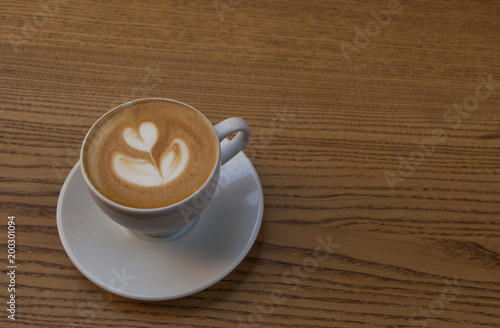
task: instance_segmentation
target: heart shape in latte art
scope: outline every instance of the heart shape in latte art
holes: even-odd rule
[[[133,129],[129,127],[124,130],[123,135],[124,141],[131,147],[140,151],[149,153],[152,162],[142,159],[132,158],[122,154],[115,154],[112,162],[113,168],[117,175],[126,181],[130,183],[146,187],[158,186],[166,184],[180,176],[186,167],[189,159],[189,152],[188,147],[183,140],[176,138],[172,143],[165,151],[161,157],[159,163],[155,162],[151,152],[158,138],[159,133],[155,124],[151,122],[143,122],[139,128],[139,134]]]

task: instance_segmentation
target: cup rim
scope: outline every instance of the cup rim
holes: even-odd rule
[[[98,196],[100,201],[104,203],[107,207],[113,207],[121,211],[146,212],[151,213],[163,211],[177,207],[197,196],[213,179],[213,178],[217,173],[217,169],[220,165],[221,147],[213,125],[204,114],[192,106],[183,102],[176,100],[167,98],[155,97],[149,98],[142,98],[129,101],[118,105],[108,111],[99,118],[91,127],[87,132],[81,146],[80,153],[81,170],[84,181],[87,186],[95,196]],[[101,193],[93,184],[85,171],[85,166],[83,162],[83,151],[89,136],[100,122],[113,112],[123,107],[128,106],[141,101],[148,101],[150,100],[159,100],[177,103],[189,107],[195,111],[208,123],[212,130],[214,138],[217,143],[217,157],[210,174],[204,183],[193,193],[178,202],[161,207],[147,208],[137,208],[120,204],[110,199]]]

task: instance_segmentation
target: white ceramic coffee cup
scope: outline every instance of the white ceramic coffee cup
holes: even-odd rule
[[[243,149],[250,139],[250,128],[242,118],[229,118],[213,126],[203,114],[190,105],[174,100],[163,98],[145,98],[132,101],[115,107],[100,118],[91,128],[84,139],[80,156],[81,163],[83,163],[83,149],[91,133],[104,118],[109,114],[133,103],[155,99],[178,103],[191,108],[196,111],[213,127],[218,145],[217,159],[213,169],[207,181],[195,192],[181,201],[165,207],[148,209],[135,208],[122,205],[115,202],[102,195],[92,184],[83,165],[80,165],[85,183],[92,197],[101,210],[115,222],[131,230],[154,236],[165,236],[173,234],[181,230],[188,224],[196,219],[208,204],[215,193],[219,180],[220,168]],[[236,136],[222,147],[220,143],[228,136],[236,132]]]

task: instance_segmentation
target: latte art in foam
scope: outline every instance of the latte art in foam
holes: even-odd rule
[[[147,99],[124,105],[102,117],[90,131],[82,148],[82,160],[83,168],[91,183],[102,195],[116,203],[135,208],[160,208],[182,201],[194,193],[208,180],[216,165],[218,156],[219,142],[211,124],[204,116],[194,109],[181,103],[158,99]]]
[[[172,144],[164,153],[160,158],[160,163],[155,163],[151,152],[158,138],[158,130],[155,124],[151,122],[145,122],[140,125],[138,134],[132,128],[128,127],[123,131],[123,137],[126,143],[131,147],[141,151],[148,152],[151,158],[150,161],[142,159],[133,158],[119,153],[114,156],[113,163],[113,168],[117,175],[128,182],[141,186],[147,187],[164,185],[175,179],[184,172],[189,160],[189,152],[188,147],[184,141],[178,138],[174,140]]]

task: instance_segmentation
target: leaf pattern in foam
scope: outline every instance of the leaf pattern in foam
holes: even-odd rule
[[[177,178],[184,170],[189,160],[189,152],[188,147],[185,142],[180,139],[175,139],[170,148],[165,153],[163,156],[160,164],[162,176],[165,183],[167,183]]]
[[[141,159],[130,158],[126,156],[121,154],[117,154],[114,158],[114,164],[115,172],[123,179],[130,183],[142,186],[152,187],[153,186],[158,186],[163,184],[163,180],[156,167],[148,161]]]

